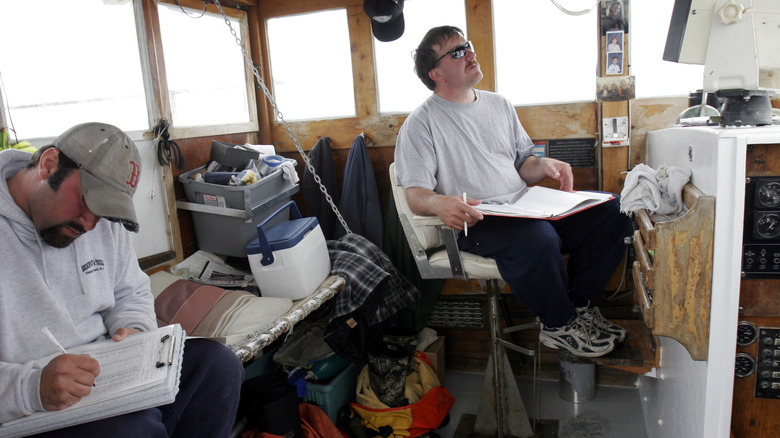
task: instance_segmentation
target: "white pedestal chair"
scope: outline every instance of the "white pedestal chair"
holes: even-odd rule
[[[535,322],[501,330],[499,326],[499,309],[498,302],[504,284],[494,260],[458,250],[457,244],[457,232],[440,221],[438,217],[424,217],[414,215],[407,202],[405,188],[396,182],[394,163],[389,168],[392,190],[401,225],[422,278],[427,279],[453,278],[462,280],[475,279],[486,284],[491,343],[491,347],[481,401],[474,430],[476,434],[498,437],[533,437],[533,432],[504,348],[509,348],[529,356],[535,356],[536,352],[508,342],[501,338],[501,334],[526,329],[539,327]]]

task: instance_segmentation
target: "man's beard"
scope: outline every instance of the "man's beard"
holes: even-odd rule
[[[63,228],[68,227],[73,229],[80,233],[79,236],[87,231],[79,224],[75,222],[68,222],[48,227],[39,231],[39,233],[44,242],[56,248],[64,248],[70,245],[78,236],[72,236],[64,232]]]

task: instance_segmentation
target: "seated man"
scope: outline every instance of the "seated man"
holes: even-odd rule
[[[100,370],[97,361],[87,355],[61,354],[40,369],[32,361],[57,352],[57,348],[41,330],[47,326],[65,348],[109,338],[118,342],[135,333],[157,328],[149,277],[139,268],[129,231],[139,230],[132,198],[139,181],[141,158],[131,138],[114,126],[90,122],[67,130],[52,144],[32,154],[11,149],[0,152],[0,237],[3,259],[0,265],[0,326],[0,423],[45,410],[61,410],[75,404],[88,395]],[[57,430],[40,435],[50,437],[111,437],[228,436],[234,423],[244,371],[240,362],[228,348],[208,340],[187,340],[185,348],[179,394],[172,404]]]
[[[502,203],[513,202],[523,194],[528,185],[549,176],[559,181],[561,190],[572,191],[573,175],[569,164],[550,158],[539,158],[533,155],[533,143],[521,125],[511,102],[497,94],[472,88],[483,78],[473,47],[457,27],[443,26],[429,30],[415,52],[415,72],[433,94],[408,116],[398,134],[395,157],[398,182],[406,188],[410,208],[418,215],[435,215],[453,229],[469,231],[459,233],[458,244],[462,250],[495,259],[500,273],[517,297],[537,315],[541,323],[540,341],[549,347],[566,349],[580,356],[596,357],[606,354],[625,338],[626,331],[603,318],[595,305],[600,301],[604,288],[625,254],[624,239],[631,231],[630,219],[619,212],[619,198],[568,217],[554,221],[486,216],[471,207],[481,202]],[[562,253],[569,253],[568,269]],[[466,203],[462,196],[465,192],[470,196]]]

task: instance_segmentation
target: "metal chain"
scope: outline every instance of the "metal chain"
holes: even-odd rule
[[[231,23],[218,0],[214,0],[214,3],[217,7],[241,51],[246,64],[251,68],[254,77],[272,106],[275,114],[282,123],[289,136],[300,154],[307,168],[312,175],[320,190],[341,224],[348,233],[352,233],[350,229],[321,180],[317,174],[307,155],[279,109],[273,96],[260,76],[257,66],[251,60],[241,39],[233,28]]]

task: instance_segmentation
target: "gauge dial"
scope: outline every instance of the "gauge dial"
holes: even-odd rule
[[[754,220],[755,224],[754,229],[755,238],[766,239],[774,239],[780,236],[780,215],[776,212],[757,212]]]
[[[776,181],[763,181],[757,183],[756,190],[756,199],[757,207],[762,208],[777,208],[780,204],[780,182]]]
[[[756,364],[754,359],[749,355],[745,353],[737,353],[735,361],[735,377],[745,377],[749,376],[754,372],[756,368]]]
[[[750,345],[756,341],[759,334],[758,329],[754,323],[747,321],[741,321],[738,323],[737,340],[737,344],[740,346],[746,346]]]

